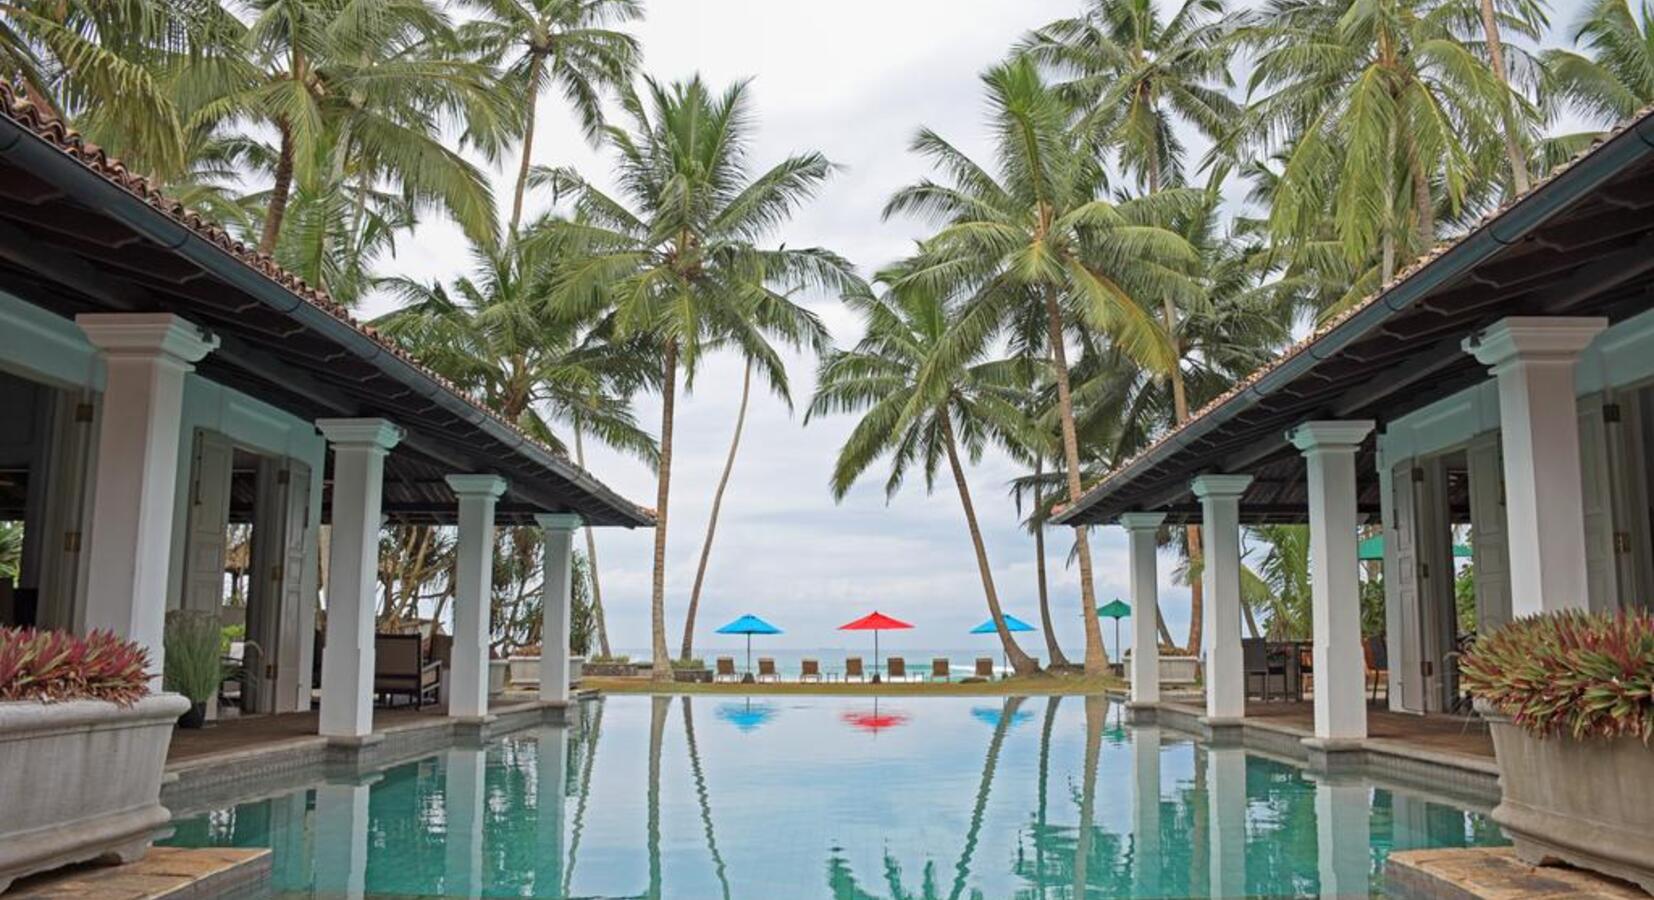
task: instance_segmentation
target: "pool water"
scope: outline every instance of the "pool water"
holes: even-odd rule
[[[454,749],[359,780],[322,783],[180,821],[170,843],[193,846],[272,846],[276,889],[294,896],[805,898],[852,900],[1256,896],[1368,896],[1380,889],[1382,861],[1391,849],[1503,843],[1497,828],[1483,816],[1439,800],[1353,778],[1318,781],[1293,766],[1238,749],[1206,748],[1167,728],[1124,726],[1121,707],[1101,698],[725,698],[615,696],[582,704],[579,724],[518,732],[473,749]]]

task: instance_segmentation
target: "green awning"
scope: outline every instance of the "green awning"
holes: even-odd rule
[[[1362,561],[1382,561],[1384,557],[1384,537],[1381,533],[1362,540],[1358,543],[1358,559]],[[1453,557],[1458,558],[1471,558],[1473,554],[1471,547],[1465,544],[1453,544]]]

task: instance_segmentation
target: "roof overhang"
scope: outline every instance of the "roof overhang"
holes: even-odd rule
[[[7,291],[65,317],[88,312],[173,312],[216,334],[223,343],[196,367],[204,376],[311,421],[325,417],[384,417],[405,428],[406,436],[387,461],[385,510],[394,521],[451,522],[456,501],[442,478],[449,473],[496,473],[510,484],[499,504],[499,521],[529,525],[537,512],[576,513],[592,526],[653,526],[653,515],[608,488],[565,457],[533,440],[430,372],[319,293],[149,187],[145,181],[25,104],[14,105],[8,87],[0,82],[0,279]]]
[[[1375,419],[1380,426],[1488,378],[1487,369],[1462,349],[1463,340],[1503,317],[1519,315],[1558,316],[1602,315],[1614,323],[1649,309],[1654,257],[1654,114],[1641,114],[1517,200],[1488,217],[1462,238],[1437,250],[1384,289],[1296,345],[1097,483],[1079,501],[1052,517],[1057,524],[1107,524],[1126,511],[1164,511],[1174,523],[1200,519],[1187,483],[1204,472],[1248,473],[1256,477],[1240,506],[1245,522],[1303,521],[1307,514],[1304,465],[1284,433],[1295,424],[1314,419]],[[1379,500],[1371,437],[1361,450],[1359,500],[1363,515],[1377,517]]]

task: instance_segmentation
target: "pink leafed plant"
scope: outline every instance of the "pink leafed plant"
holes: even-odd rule
[[[1654,735],[1654,615],[1645,612],[1610,615],[1567,612],[1522,618],[1480,639],[1463,661],[1462,678],[1472,694],[1508,716],[1518,725],[1541,737],[1566,734],[1576,739],[1634,736],[1648,743]]]
[[[60,631],[48,631],[31,628],[0,628],[0,701],[58,702],[81,699],[102,700],[128,707],[149,693],[148,656],[146,648],[106,631],[95,631],[83,637]]]

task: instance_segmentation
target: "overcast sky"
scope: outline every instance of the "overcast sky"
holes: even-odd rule
[[[865,274],[905,254],[925,229],[915,221],[880,222],[881,206],[894,190],[927,174],[927,165],[905,149],[920,124],[934,128],[978,159],[988,159],[978,75],[1027,30],[1079,11],[1080,0],[847,0],[824,4],[763,0],[653,0],[645,21],[632,27],[644,42],[644,70],[660,80],[683,79],[698,71],[715,87],[750,76],[759,122],[753,165],[765,168],[792,152],[818,149],[843,168],[819,197],[776,236],[791,246],[822,245],[852,259]],[[987,615],[955,488],[944,481],[930,497],[915,478],[887,505],[881,466],[837,505],[826,488],[834,457],[854,420],[840,416],[803,425],[801,412],[814,388],[814,359],[790,358],[795,411],[770,394],[756,394],[719,527],[697,629],[700,648],[734,647],[710,631],[744,612],[759,613],[787,630],[771,646],[810,647],[858,646],[833,629],[876,607],[918,626],[893,644],[916,648],[958,648],[992,644],[964,633]],[[708,363],[678,410],[667,578],[668,641],[676,648],[712,495],[730,437],[740,389],[740,361],[725,357]],[[1008,494],[1007,483],[1020,472],[1007,458],[992,454],[969,472],[999,593],[1008,611],[1037,624],[1034,547]],[[651,532],[601,530],[598,555],[611,637],[617,649],[648,646]],[[535,162],[574,166],[600,184],[608,184],[606,157],[585,144],[561,99],[549,94],[541,102]],[[455,228],[434,222],[415,232],[381,268],[420,278],[451,277],[466,267],[465,245]],[[1078,574],[1067,565],[1068,533],[1054,530],[1046,552],[1061,643],[1077,656],[1081,646]],[[653,506],[655,476],[643,464],[600,450],[587,460],[594,474],[635,502]],[[1127,596],[1123,532],[1110,526],[1093,532],[1097,597]],[[1171,557],[1161,555],[1162,609],[1174,636],[1186,634],[1188,590],[1170,582]],[[856,341],[860,325],[834,298],[809,301],[843,347]],[[507,206],[516,160],[508,158],[493,175],[498,202]],[[658,429],[659,401],[646,396],[638,402],[640,420]],[[1029,652],[1045,657],[1042,638],[1027,634]],[[1566,1],[1556,18],[1572,21]]]

